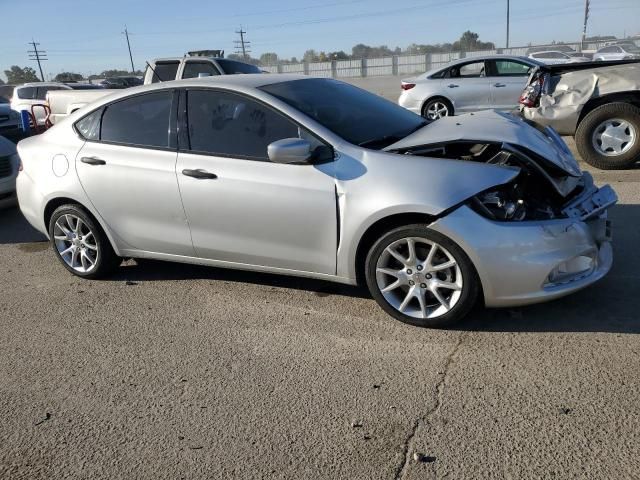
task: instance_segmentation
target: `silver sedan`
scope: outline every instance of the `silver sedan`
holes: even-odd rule
[[[522,305],[560,297],[589,285],[606,274],[613,263],[606,209],[617,201],[609,186],[598,189],[587,174],[582,174],[567,148],[552,130],[538,130],[515,116],[492,112],[447,119],[427,125],[421,117],[377,96],[338,81],[286,75],[243,75],[187,80],[134,88],[106,97],[74,113],[42,135],[21,141],[18,148],[22,164],[17,183],[21,211],[34,227],[49,237],[56,256],[68,271],[83,278],[101,278],[119,265],[121,257],[148,258],[317,278],[348,284],[365,283],[382,308],[399,320],[421,326],[444,326],[464,317],[478,300],[489,306]]]
[[[401,84],[402,92],[398,102],[401,106],[430,120],[436,120],[446,116],[490,109],[509,110],[517,108],[519,96],[526,83],[528,77],[533,68],[543,64],[539,61],[525,57],[498,55],[489,56],[460,59],[445,66],[425,73],[417,77],[403,80]]]

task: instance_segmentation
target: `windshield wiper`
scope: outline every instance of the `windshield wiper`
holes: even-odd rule
[[[380,148],[390,145],[401,140],[415,132],[420,129],[429,124],[427,121],[423,121],[418,125],[407,132],[401,134],[387,135],[382,137],[370,139],[365,141],[358,144],[358,146],[366,148],[370,148],[377,145],[380,145]]]

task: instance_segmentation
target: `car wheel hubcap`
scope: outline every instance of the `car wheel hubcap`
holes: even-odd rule
[[[448,107],[442,102],[434,102],[429,104],[426,111],[427,115],[426,114],[427,118],[431,120],[436,120],[448,116],[449,112]]]
[[[399,312],[411,317],[421,319],[430,319],[439,317],[450,311],[460,300],[463,287],[463,277],[457,261],[451,253],[440,245],[426,238],[408,237],[391,243],[379,256],[376,266],[376,280],[378,289],[388,303]]]
[[[603,122],[594,130],[592,141],[594,149],[599,153],[606,156],[615,156],[623,154],[630,150],[635,144],[637,137],[637,133],[635,128],[629,121],[618,119],[611,119]]]
[[[99,254],[98,245],[94,234],[88,226],[82,219],[75,215],[71,214],[66,214],[57,219],[54,226],[54,240],[55,246],[60,256],[66,264],[74,270],[81,273],[87,273],[91,271],[95,268]]]

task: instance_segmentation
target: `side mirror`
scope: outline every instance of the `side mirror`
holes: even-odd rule
[[[268,156],[270,160],[275,163],[288,164],[295,164],[306,163],[312,155],[310,142],[306,140],[297,138],[288,138],[276,141],[268,145]]]

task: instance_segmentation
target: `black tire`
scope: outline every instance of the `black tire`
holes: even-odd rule
[[[597,107],[586,115],[579,124],[575,134],[576,147],[584,161],[597,168],[605,170],[626,169],[632,167],[640,158],[640,108],[628,103],[620,102],[614,102]],[[593,145],[592,140],[596,131],[605,121],[614,119],[626,120],[635,130],[635,142],[629,149],[618,155],[605,155],[597,150]]]
[[[473,265],[465,253],[457,244],[447,237],[430,229],[425,225],[413,224],[391,230],[380,237],[371,248],[366,258],[365,265],[365,277],[368,288],[371,294],[384,311],[396,319],[408,324],[422,327],[439,328],[452,325],[463,319],[475,305],[478,299],[481,288],[479,278]],[[459,267],[463,280],[461,292],[457,302],[448,312],[434,318],[419,318],[402,313],[387,301],[378,285],[376,272],[378,260],[387,247],[395,242],[408,237],[420,237],[436,243],[445,248],[453,256]],[[403,289],[408,287],[398,287]]]
[[[76,204],[68,204],[58,207],[53,213],[49,222],[49,230],[50,242],[55,255],[63,266],[70,272],[82,278],[93,279],[101,278],[112,272],[116,267],[120,265],[122,259],[116,255],[106,235],[98,223],[80,206]],[[85,271],[79,271],[78,269],[72,268],[62,256],[58,248],[56,237],[56,222],[66,215],[71,217],[65,218],[77,218],[81,219],[85,226],[84,231],[90,231],[92,236],[96,241],[90,245],[96,247],[95,260],[93,266]],[[70,246],[71,242],[67,240],[63,240],[65,246]],[[66,229],[67,224],[65,219],[61,223]],[[58,230],[58,237],[61,232]],[[87,235],[87,239],[91,237]]]
[[[430,107],[432,107],[436,103],[441,103],[445,105],[448,111],[445,116],[450,116],[454,115],[454,111],[453,106],[446,98],[442,97],[435,97],[428,100],[423,106],[421,114],[422,114],[422,117],[430,121],[436,121],[428,117],[427,113]]]

